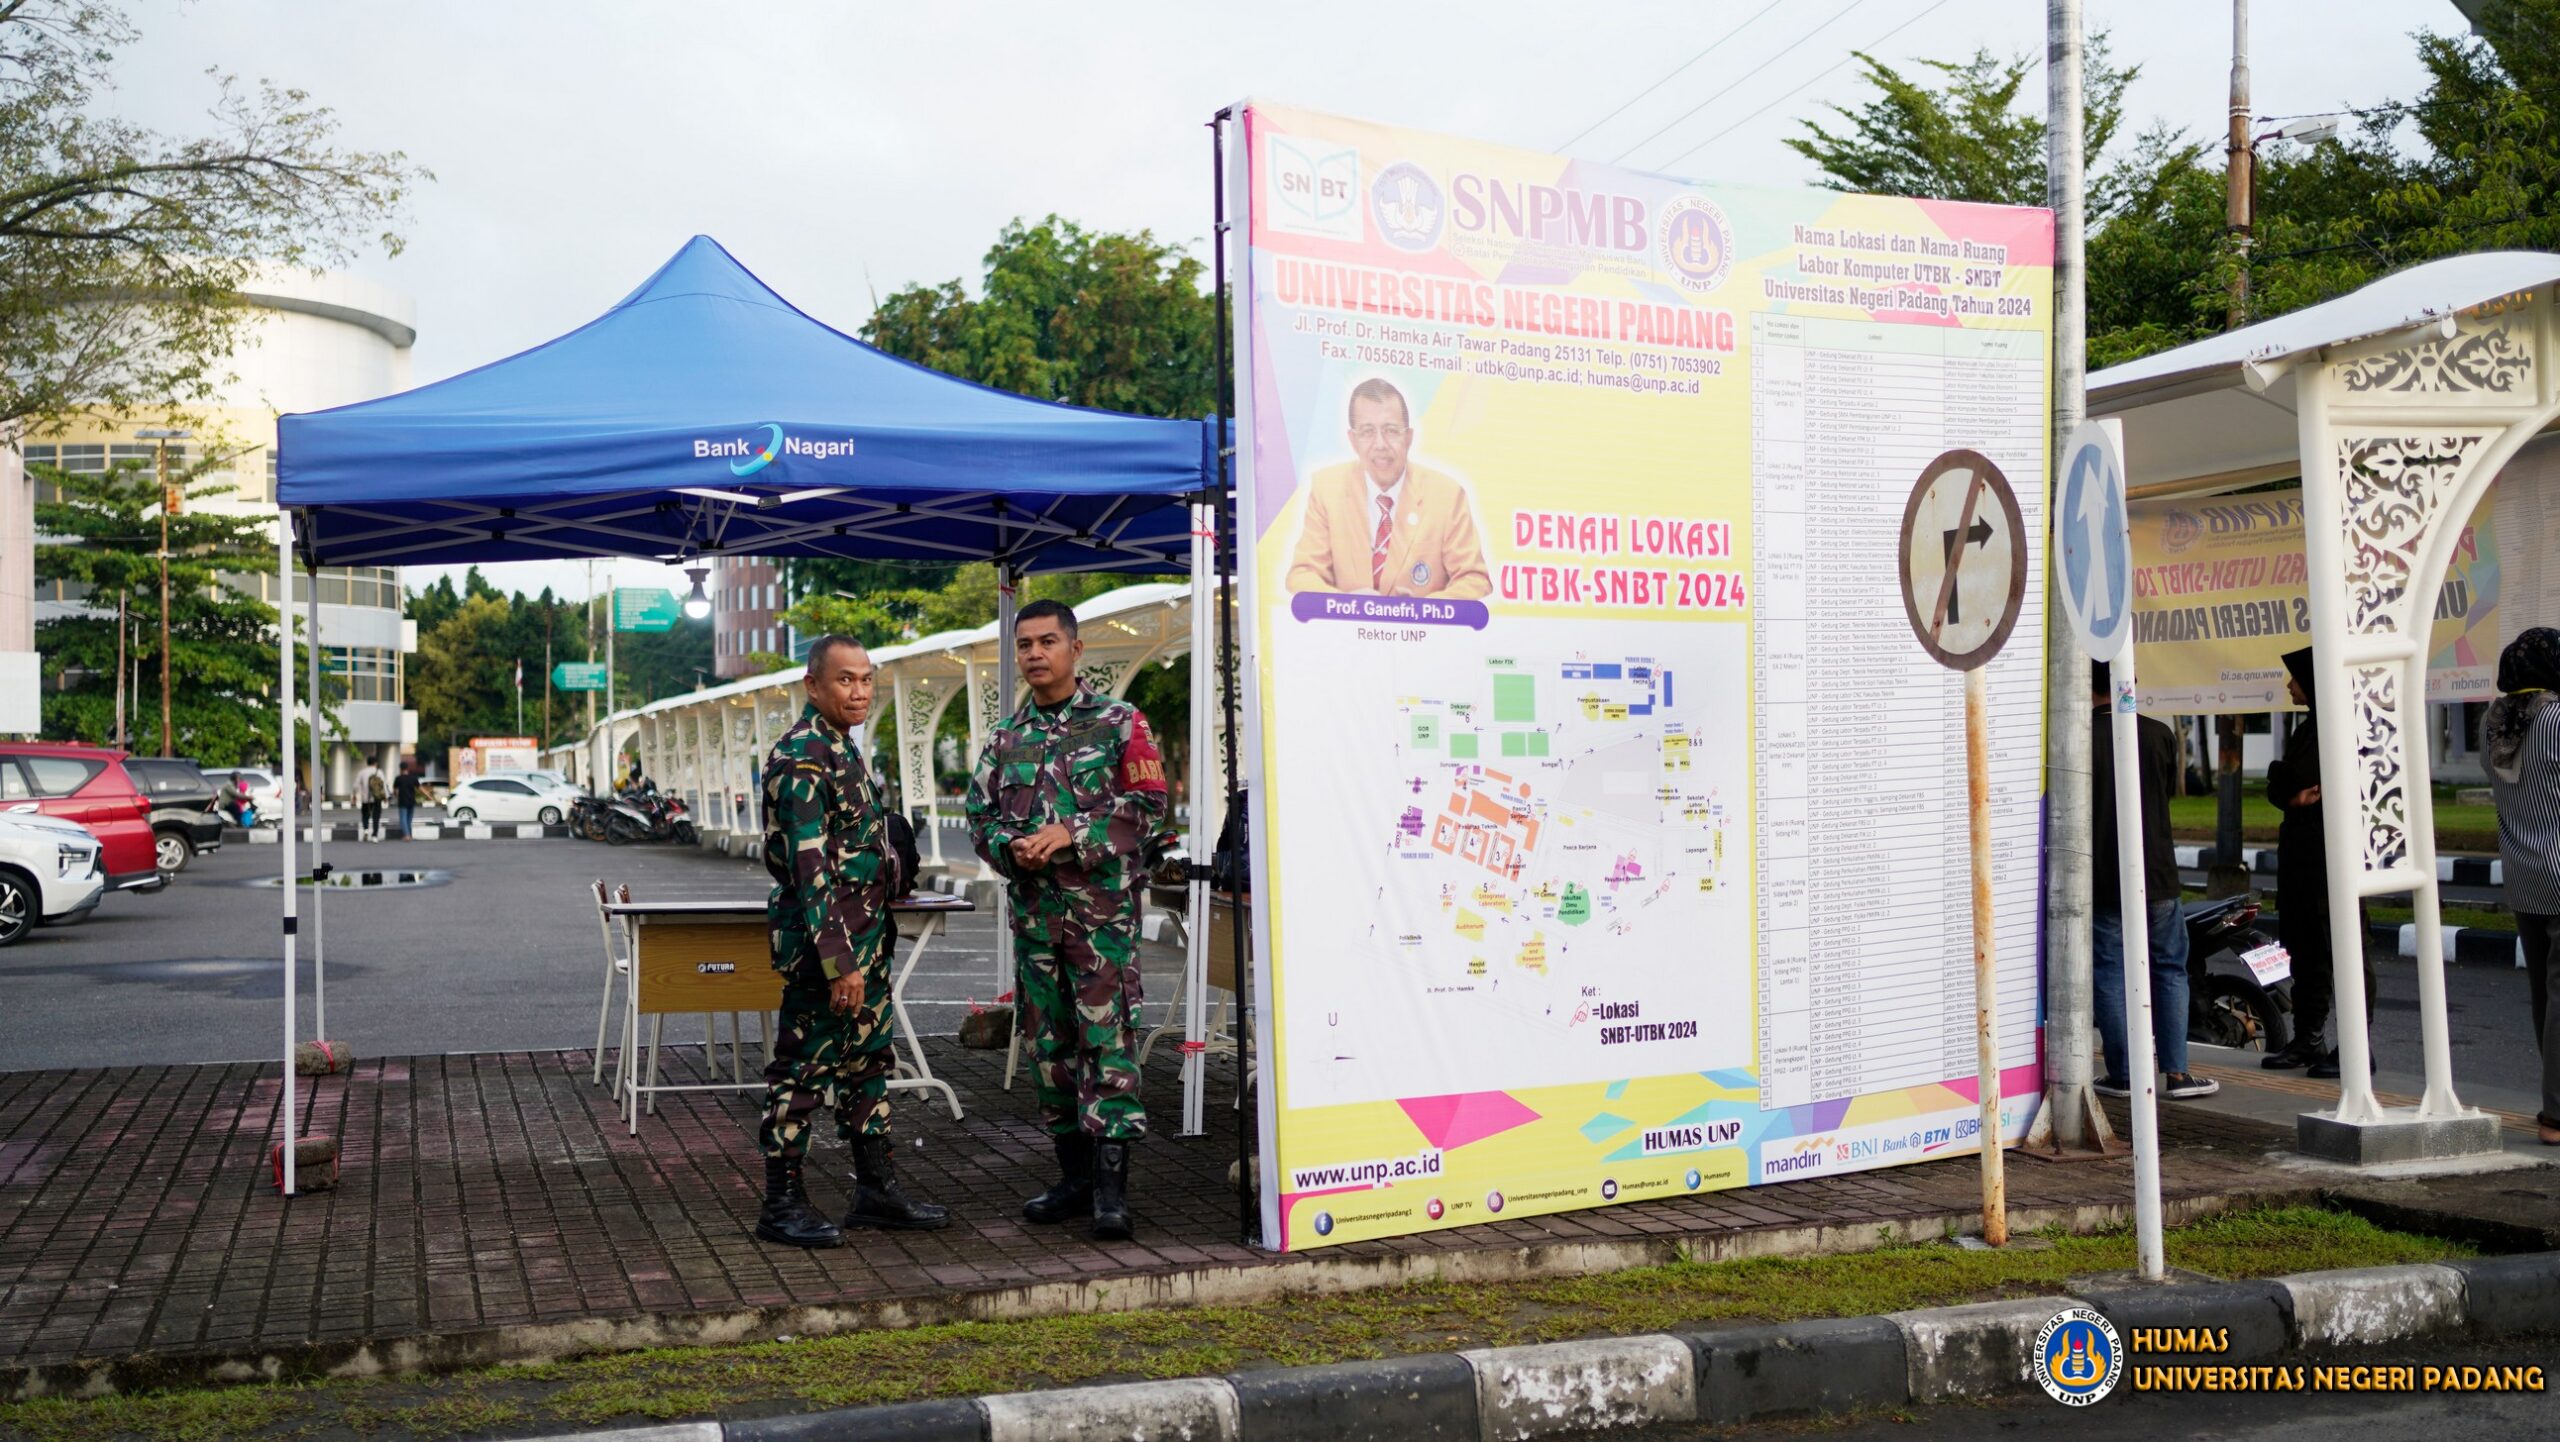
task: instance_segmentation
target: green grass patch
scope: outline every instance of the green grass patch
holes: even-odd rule
[[[2083,1236],[2050,1232],[2051,1250],[1986,1253],[1920,1240],[1851,1255],[1676,1264],[1566,1280],[1480,1285],[1438,1283],[1248,1306],[1080,1315],[997,1323],[969,1323],[737,1346],[641,1351],[427,1378],[208,1388],[102,1399],[0,1403],[0,1436],[43,1442],[121,1442],[125,1439],[443,1438],[872,1404],[1115,1380],[1157,1379],[1445,1350],[1663,1330],[1709,1322],[1845,1316],[2061,1291],[2071,1276],[2134,1267],[2134,1238],[2124,1229]],[[2296,1207],[2214,1218],[2167,1234],[2170,1264],[2230,1279],[2468,1255],[2460,1244],[2385,1230],[2347,1215]]]
[[[2495,806],[2459,803],[2455,798],[2457,787],[2433,787],[2436,846],[2442,852],[2495,852],[2498,847]],[[2218,820],[2218,798],[2208,795],[2171,796],[2168,801],[2172,832],[2182,842],[2212,844]],[[2241,807],[2244,842],[2254,845],[2275,844],[2281,813],[2265,799],[2263,781],[2244,781]]]

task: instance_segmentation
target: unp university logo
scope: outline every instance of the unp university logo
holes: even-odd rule
[[[2124,1354],[2117,1330],[2095,1309],[2075,1307],[2059,1312],[2040,1329],[2032,1356],[2036,1382],[2055,1400],[2073,1408],[2092,1405],[2108,1396],[2120,1381]]]

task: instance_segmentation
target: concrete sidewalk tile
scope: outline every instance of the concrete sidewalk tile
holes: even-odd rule
[[[730,1421],[724,1424],[725,1442],[985,1442],[988,1430],[987,1414],[974,1399],[930,1401]]]
[[[1910,1400],[1917,1402],[1996,1395],[2024,1385],[2031,1375],[2035,1336],[2056,1313],[2082,1303],[2075,1298],[2061,1296],[1996,1301],[1888,1314],[1904,1334]]]
[[[1702,1421],[1729,1425],[1777,1415],[1834,1413],[1900,1404],[1909,1400],[1909,1379],[1903,1331],[1886,1318],[1869,1317],[1719,1328],[1678,1334],[1695,1356],[1698,1418]]]
[[[1239,1373],[1227,1378],[1236,1394],[1242,1436],[1249,1442],[1397,1442],[1409,1438],[1474,1442],[1481,1435],[1475,1368],[1455,1354],[1426,1354],[1377,1360]]]
[[[1695,1361],[1687,1345],[1672,1336],[1651,1335],[1467,1351],[1459,1354],[1474,1368],[1482,1435],[1486,1442],[1511,1442],[1558,1432],[1694,1420],[1697,1414]]]
[[[2462,1277],[2464,1312],[2473,1335],[2486,1339],[2538,1333],[2560,1333],[2560,1253],[2546,1252],[2526,1255],[2452,1260],[2443,1264]]]
[[[2461,1331],[2465,1325],[2464,1275],[2445,1265],[2423,1263],[2298,1274],[2277,1279],[2292,1295],[2295,1343],[2301,1347],[2378,1344]]]
[[[2117,1329],[2129,1352],[2134,1350],[2134,1329],[2222,1329],[2224,1347],[2209,1359],[2217,1363],[2241,1364],[2268,1361],[2290,1348],[2293,1322],[2291,1293],[2279,1283],[2268,1281],[2145,1284],[2136,1282],[2075,1285],[2073,1293],[2106,1317]]]
[[[1224,1379],[1199,1378],[996,1395],[981,1399],[988,1421],[988,1442],[1237,1442],[1240,1436],[1236,1390]]]

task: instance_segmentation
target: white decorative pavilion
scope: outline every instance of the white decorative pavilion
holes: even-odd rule
[[[2508,460],[2560,417],[2559,255],[2505,251],[2452,258],[2404,270],[2335,300],[2089,376],[2088,413],[2122,420],[2129,477],[2143,494],[2208,494],[2298,475],[2303,482],[2310,614],[2321,683],[2316,695],[2323,791],[2343,1094],[2335,1111],[2304,1114],[2298,1127],[2304,1150],[2345,1161],[2373,1162],[2497,1150],[2496,1118],[2465,1107],[2455,1095],[2447,1023],[2428,749],[2421,733],[2429,610],[2466,521]],[[2426,1090],[2416,1108],[2384,1108],[2372,1089],[2358,898],[2405,892],[2413,897]]]

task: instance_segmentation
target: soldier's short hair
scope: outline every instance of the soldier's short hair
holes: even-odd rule
[[[1053,599],[1041,599],[1030,603],[1019,610],[1014,623],[1017,632],[1024,623],[1043,618],[1056,618],[1065,636],[1071,641],[1078,638],[1078,623],[1074,611],[1065,604]]]
[[[1385,379],[1373,377],[1360,383],[1351,392],[1346,405],[1347,423],[1356,423],[1355,415],[1357,403],[1363,400],[1383,402],[1392,400],[1398,407],[1401,423],[1410,425],[1410,410],[1405,398],[1397,387]]]
[[[852,637],[839,633],[830,633],[822,636],[812,643],[807,658],[807,674],[812,677],[820,676],[826,664],[830,650],[841,646],[865,649],[859,641]]]

